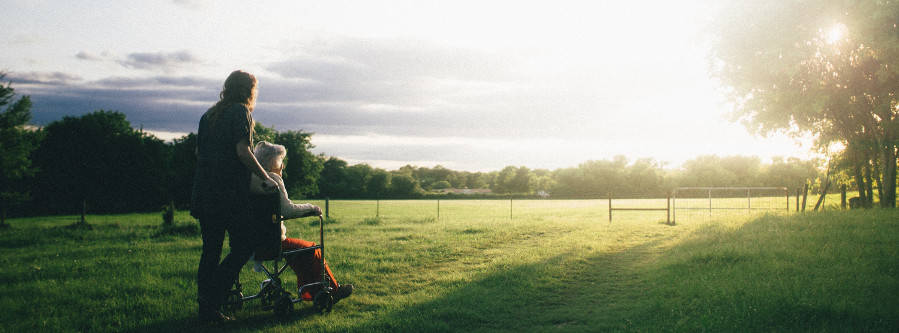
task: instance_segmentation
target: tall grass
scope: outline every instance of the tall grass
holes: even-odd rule
[[[331,202],[332,216],[326,225],[326,256],[338,280],[358,287],[353,296],[337,304],[331,314],[314,315],[305,303],[294,316],[282,320],[252,303],[236,315],[239,321],[218,327],[201,327],[195,320],[195,277],[201,242],[192,232],[164,232],[159,214],[88,216],[94,230],[65,228],[78,217],[53,217],[10,220],[12,228],[0,232],[0,282],[0,331],[220,331],[450,331],[842,331],[849,330],[894,331],[899,329],[899,279],[899,214],[896,210],[832,211],[794,215],[746,215],[679,220],[676,226],[663,224],[665,212],[621,212],[609,224],[605,201],[512,201],[512,219],[508,218],[509,200],[440,202],[441,218],[436,217],[436,201],[376,202],[353,201]],[[288,220],[289,236],[317,240],[318,223],[312,219]],[[252,292],[263,277],[247,268],[241,273],[245,287]],[[177,212],[175,221],[192,223],[185,212]],[[631,202],[635,204],[658,205],[654,202]]]

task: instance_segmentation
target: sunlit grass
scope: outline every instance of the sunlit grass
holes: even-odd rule
[[[327,315],[312,315],[305,303],[291,319],[280,320],[251,302],[227,328],[235,330],[298,331],[507,331],[708,330],[712,331],[837,330],[859,327],[873,330],[898,328],[899,303],[883,295],[897,295],[899,218],[893,210],[837,212],[779,215],[728,215],[679,220],[675,226],[664,224],[665,212],[615,212],[612,223],[608,221],[607,200],[513,200],[500,200],[441,200],[439,219],[436,200],[422,201],[331,201],[326,231],[326,256],[339,282],[356,284],[356,292]],[[5,287],[0,293],[0,331],[160,331],[195,327],[195,277],[201,242],[198,235],[160,233],[160,214],[88,215],[93,231],[63,227],[78,220],[77,216],[13,219],[11,229],[0,232],[0,279]],[[288,220],[289,236],[319,241],[317,219]],[[613,201],[613,207],[665,207],[663,200]],[[245,288],[253,292],[263,277],[247,267],[242,274]],[[194,223],[185,212],[177,212],[176,221]]]

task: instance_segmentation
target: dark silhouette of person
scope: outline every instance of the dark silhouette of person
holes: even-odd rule
[[[250,226],[249,211],[249,186],[251,173],[261,178],[268,188],[273,192],[277,190],[277,186],[260,165],[252,152],[254,123],[252,114],[257,94],[257,79],[247,72],[238,70],[231,73],[224,83],[219,101],[206,111],[200,120],[197,137],[197,165],[191,199],[191,215],[199,220],[203,244],[197,275],[199,318],[202,322],[215,323],[232,319],[219,312],[226,291],[251,256],[258,242],[257,231]],[[229,235],[230,253],[220,262],[226,229]]]

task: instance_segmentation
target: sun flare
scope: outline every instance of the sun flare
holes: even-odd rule
[[[841,23],[837,23],[827,31],[826,36],[826,40],[828,44],[834,44],[844,39],[849,29],[845,25]]]

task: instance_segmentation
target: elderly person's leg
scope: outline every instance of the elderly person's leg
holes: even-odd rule
[[[218,295],[215,276],[219,265],[225,233],[225,229],[222,221],[208,218],[201,218],[200,222],[203,245],[197,275],[199,314],[202,319],[212,319],[218,310]]]
[[[297,280],[298,288],[306,284],[317,282],[321,281],[322,276],[321,265],[322,267],[321,256],[321,251],[318,248],[311,253],[305,253],[292,257],[287,262],[297,275]],[[282,248],[286,250],[307,248],[317,245],[313,242],[292,238],[286,238],[282,243]],[[340,289],[340,286],[335,278],[325,260],[325,272],[332,288]],[[313,293],[319,289],[305,291],[301,296],[305,299],[311,299]]]

